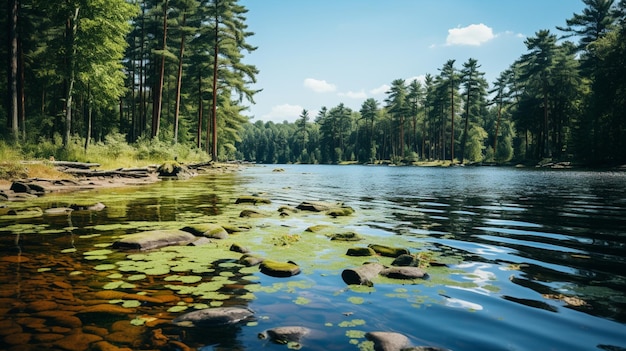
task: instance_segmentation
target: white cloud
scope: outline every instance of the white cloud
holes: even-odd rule
[[[324,80],[319,80],[312,78],[306,78],[303,83],[304,86],[312,90],[317,93],[321,93],[332,92],[336,91],[336,86]]]
[[[389,85],[385,84],[382,85],[376,88],[369,90],[370,94],[375,95],[381,95],[386,93],[391,88]]]
[[[417,75],[419,76],[414,76],[407,79],[406,78],[406,83],[407,85],[411,83],[411,82],[415,80],[419,82],[419,83],[423,85],[425,81],[425,75]]]
[[[366,95],[365,91],[362,90],[358,92],[349,91],[345,93],[338,93],[339,96],[354,99],[366,99],[367,97],[367,93]]]
[[[263,115],[261,119],[269,121],[270,120],[279,123],[284,122],[282,121],[294,122],[302,112],[303,107],[299,105],[281,104],[272,107],[271,111],[267,114]]]
[[[449,29],[446,41],[446,45],[460,45],[479,46],[484,43],[489,41],[495,37],[492,29],[484,24],[480,23],[481,24],[472,24],[465,27],[460,27]]]

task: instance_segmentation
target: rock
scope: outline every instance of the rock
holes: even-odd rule
[[[331,241],[359,241],[364,239],[357,234],[358,233],[352,232],[347,232],[343,233],[339,233],[328,235]]]
[[[222,225],[223,228],[230,234],[247,231],[251,230],[251,226],[247,225]]]
[[[370,263],[366,263],[359,267],[351,269],[345,269],[342,273],[342,278],[345,283],[349,285],[360,285],[371,286],[374,284],[370,281],[376,277],[379,273],[384,267],[383,265],[375,262]]]
[[[272,170],[272,172],[279,173],[285,172],[286,171],[282,168],[276,168]]]
[[[249,195],[251,196],[240,196],[240,197],[236,199],[235,204],[250,203],[255,205],[259,203],[264,204],[271,204],[271,200],[269,199],[253,195]]]
[[[410,347],[410,342],[408,338],[402,334],[393,332],[369,332],[365,334],[366,338],[374,343],[374,351],[399,351],[405,348]]]
[[[401,349],[401,351],[450,351],[449,349],[437,347],[429,346],[412,346],[414,347],[410,347]]]
[[[74,204],[70,205],[70,208],[76,211],[102,211],[107,206],[99,202],[98,203],[89,205],[85,204]]]
[[[318,212],[322,212],[327,211],[334,207],[336,207],[339,205],[327,202],[312,202],[306,201],[301,203],[295,207],[300,210],[307,211]]]
[[[381,270],[380,274],[389,278],[402,279],[416,279],[423,278],[427,277],[427,273],[421,269],[417,267],[391,267]]]
[[[14,263],[21,263],[30,261],[30,259],[28,257],[20,255],[16,255],[18,256],[8,256],[0,258],[0,261]]]
[[[270,276],[277,277],[290,277],[296,275],[300,273],[300,269],[298,265],[292,262],[281,262],[265,259],[260,265],[260,271],[265,274]]]
[[[204,236],[209,238],[220,239],[226,239],[228,236],[228,232],[221,226],[216,224],[210,223],[205,223],[203,224],[193,224],[182,228],[182,231],[188,232],[196,236]]]
[[[298,213],[299,211],[298,209],[289,206],[283,205],[278,208],[278,212],[282,214],[294,213]]]
[[[80,351],[87,350],[90,344],[96,342],[101,341],[102,337],[96,335],[79,332],[66,336],[62,339],[58,340],[53,343],[56,346],[65,350],[72,351]]]
[[[248,254],[244,254],[239,260],[239,263],[249,267],[258,265],[264,261],[264,258]]]
[[[310,333],[310,329],[305,327],[297,326],[287,326],[283,327],[279,327],[270,329],[258,334],[259,339],[268,339],[278,344],[299,343],[302,338]]]
[[[210,239],[206,237],[197,237],[194,241],[186,245],[189,246],[203,246],[212,243],[211,239]]]
[[[372,249],[368,247],[352,247],[354,248],[349,248],[346,253],[346,255],[351,256],[372,256],[376,254],[376,252]]]
[[[29,343],[32,337],[32,334],[28,333],[20,332],[21,333],[16,333],[10,334],[4,337],[3,342],[9,345],[25,345]]]
[[[134,313],[134,310],[129,308],[107,303],[108,304],[99,304],[86,307],[80,310],[77,314],[90,314],[94,313],[103,314],[126,315]]]
[[[59,306],[56,302],[48,300],[39,300],[28,303],[25,308],[25,311],[30,312],[37,312],[56,309]]]
[[[167,336],[163,334],[162,329],[155,329],[151,331],[151,339],[150,337],[151,346],[156,348],[161,349],[166,346],[169,340]]]
[[[186,178],[190,175],[190,171],[186,167],[175,161],[167,161],[157,167],[157,173],[159,177],[181,177]]]
[[[377,253],[382,256],[389,257],[397,257],[404,254],[409,254],[408,250],[404,248],[398,248],[381,245],[374,244],[370,244],[369,247],[371,248]]]
[[[69,328],[79,328],[82,326],[82,322],[79,318],[75,316],[75,312],[56,310],[47,310],[39,312],[33,314],[33,316],[38,317],[44,318],[48,320],[52,320],[50,324],[57,326]]]
[[[168,246],[177,245],[186,245],[196,240],[195,236],[193,234],[179,230],[156,230],[126,235],[121,239],[113,243],[112,247],[116,249],[147,250]]]
[[[93,343],[91,347],[94,351],[132,351],[132,349],[128,348],[120,348],[106,341],[99,341],[94,343]]]
[[[327,225],[316,225],[308,227],[305,231],[315,233],[322,231],[330,227]]]
[[[246,210],[242,210],[239,216],[239,217],[246,218],[262,218],[269,217],[269,215],[262,212],[250,209],[244,209]]]
[[[354,209],[348,206],[340,206],[342,207],[333,208],[327,211],[326,214],[333,217],[348,216],[353,214],[354,213]]]
[[[243,321],[247,321],[253,318],[253,312],[247,308],[235,307],[220,307],[216,308],[210,308],[193,311],[182,315],[175,319],[171,322],[179,326],[189,327],[194,326],[205,326],[212,327],[217,326],[232,325]]]
[[[34,340],[40,343],[50,343],[54,341],[59,340],[65,337],[63,334],[49,333],[38,333],[33,336]]]
[[[391,265],[394,266],[411,266],[415,267],[419,265],[419,261],[415,256],[407,254],[403,254],[395,258]]]
[[[49,216],[63,216],[71,214],[71,213],[74,209],[64,207],[61,207],[57,208],[49,208],[44,210],[44,215]]]
[[[249,252],[251,251],[247,248],[240,245],[236,243],[234,243],[230,246],[229,250],[235,252],[244,253],[244,254]]]

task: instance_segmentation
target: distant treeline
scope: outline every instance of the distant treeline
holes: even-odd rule
[[[336,163],[346,161],[371,162],[386,160],[398,163],[431,160],[450,160],[454,162],[523,162],[551,158],[593,165],[626,164],[626,0],[584,0],[585,9],[552,30],[542,29],[524,41],[528,50],[493,82],[486,82],[478,60],[470,59],[463,63],[448,59],[436,73],[427,74],[424,81],[393,80],[383,102],[367,98],[357,112],[343,105],[321,107],[315,117],[303,110],[295,123],[249,122],[242,114],[246,101],[253,102],[255,91],[250,88],[258,71],[255,66],[244,63],[245,53],[256,50],[244,41],[254,33],[246,31],[246,9],[234,0],[68,0],[58,4],[42,0],[10,0],[0,19],[9,30],[0,52],[9,64],[0,94],[7,97],[0,108],[0,121],[7,127],[1,138],[17,145],[36,144],[42,140],[62,139],[64,146],[77,137],[87,147],[94,142],[104,142],[110,133],[125,135],[128,144],[152,138],[204,150],[215,159],[239,159],[267,163]]]

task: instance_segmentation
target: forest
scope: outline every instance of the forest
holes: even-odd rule
[[[0,96],[4,96],[0,109],[0,147],[18,150],[24,158],[86,159],[88,150],[105,150],[114,154],[122,148],[136,150],[135,157],[198,157],[216,161],[239,160],[261,163],[314,163],[333,164],[345,162],[411,164],[429,161],[446,161],[452,163],[535,163],[550,159],[590,166],[626,165],[626,0],[583,0],[586,8],[552,29],[541,29],[524,40],[527,50],[492,82],[487,82],[479,61],[470,58],[465,62],[448,61],[421,81],[390,78],[390,88],[384,100],[366,99],[357,112],[341,104],[319,107],[316,116],[304,109],[294,123],[253,122],[243,114],[248,104],[254,104],[257,67],[247,61],[246,55],[257,49],[246,40],[255,35],[246,26],[246,16],[255,16],[235,0],[66,0],[58,3],[45,0],[9,0],[0,18],[8,33],[1,38],[0,55],[5,58],[6,69],[1,72]]]

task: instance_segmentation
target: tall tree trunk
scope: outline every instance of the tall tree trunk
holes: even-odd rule
[[[22,41],[18,35],[18,49],[19,53],[18,64],[18,74],[19,78],[17,86],[18,92],[18,104],[19,116],[21,128],[22,140],[26,141],[26,135],[25,112],[25,90],[24,55]]]
[[[451,112],[450,111],[451,119],[451,125],[450,156],[450,160],[452,164],[454,161],[454,141],[455,137],[454,126],[454,90],[453,77],[451,80],[450,92],[451,108],[450,106]]]
[[[16,143],[19,139],[18,108],[18,91],[17,87],[18,75],[18,49],[17,26],[19,4],[19,0],[9,0],[10,10],[11,8],[10,17],[10,71],[9,80],[10,102],[10,121],[12,136]]]
[[[216,3],[215,28],[214,36],[215,34],[214,55],[213,71],[212,102],[212,112],[211,116],[212,120],[212,153],[211,151],[212,160],[216,162],[218,160],[217,155],[217,111],[217,99],[218,87],[217,87],[219,44],[219,20],[217,12],[217,1]]]
[[[85,153],[87,152],[91,137],[92,129],[92,107],[90,89],[89,85],[88,83],[87,94],[87,110],[88,108],[87,115],[86,132],[84,148]]]
[[[202,84],[202,75],[201,71],[199,71],[198,76],[198,114],[197,137],[197,149],[201,149],[202,128],[203,116],[203,107]]]
[[[65,131],[63,141],[64,148],[69,148],[72,120],[72,107],[73,89],[75,82],[75,70],[74,66],[76,51],[75,38],[77,30],[77,24],[80,8],[81,7],[76,7],[72,18],[68,19],[67,28],[68,37],[66,45],[67,45],[68,59],[67,63],[68,71],[68,76],[65,107]]]
[[[460,164],[464,163],[465,150],[466,146],[468,132],[469,120],[470,107],[471,89],[471,74],[469,78],[470,80],[470,86],[468,86],[468,90],[466,100],[466,111],[464,129],[464,133],[461,141],[460,160]]]
[[[183,66],[183,62],[185,42],[185,35],[184,28],[186,20],[186,13],[183,12],[183,16],[181,25],[182,29],[181,38],[181,42],[179,55],[178,72],[177,81],[175,102],[174,125],[174,142],[177,143],[178,142],[179,122],[179,116],[181,93],[182,80]]]
[[[493,148],[494,152],[494,160],[497,160],[496,156],[497,154],[497,147],[499,130],[501,118],[502,108],[502,98],[500,98],[498,109],[498,112],[496,126],[494,140],[494,144]]]
[[[139,111],[138,124],[134,141],[141,135],[144,133],[146,124],[146,112],[144,87],[145,87],[144,72],[145,68],[144,65],[144,53],[145,31],[145,6],[142,5],[141,24],[140,52],[139,55]]]
[[[163,7],[163,27],[162,50],[160,67],[158,75],[160,80],[157,83],[154,99],[153,111],[152,116],[152,138],[156,138],[159,134],[161,114],[162,104],[162,97],[164,81],[165,67],[165,53],[164,53],[167,49],[167,20],[168,0],[165,0]]]

